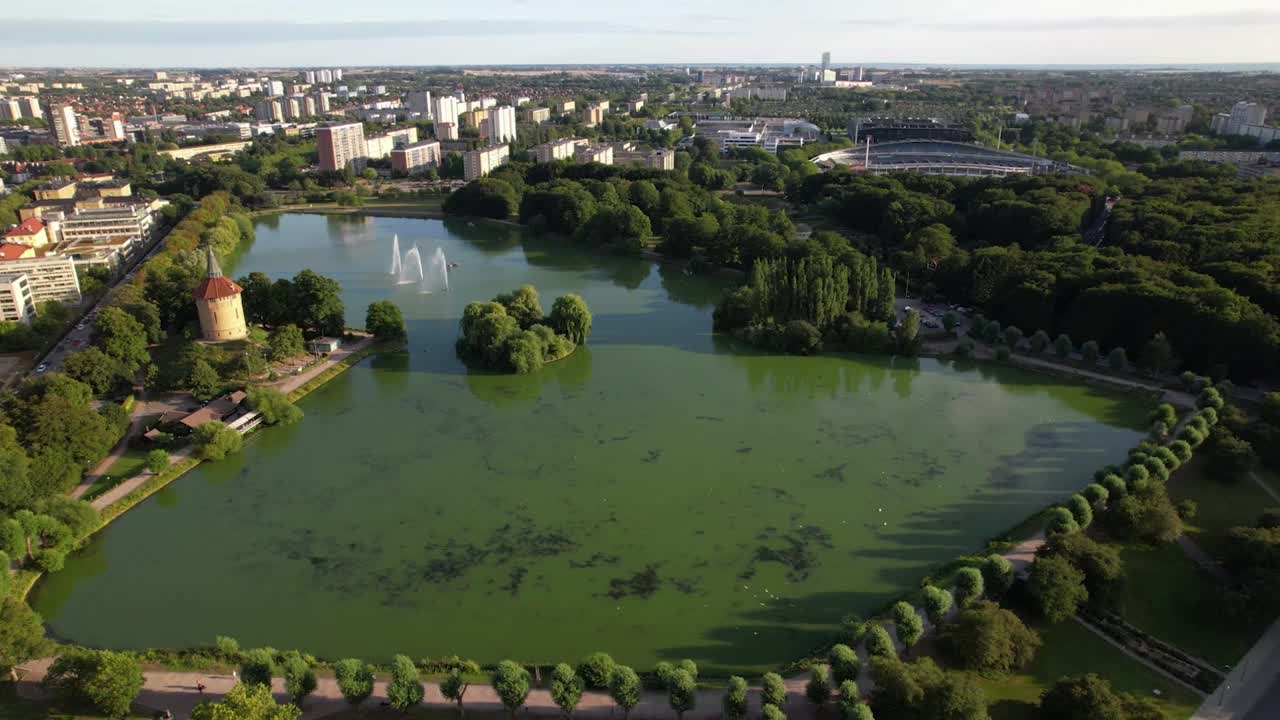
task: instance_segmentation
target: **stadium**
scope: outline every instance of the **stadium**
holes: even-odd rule
[[[844,165],[857,172],[880,174],[909,171],[935,175],[981,177],[1019,174],[1084,173],[1082,169],[1068,164],[1025,154],[998,150],[975,144],[937,140],[922,139],[869,144],[826,153],[813,158],[812,162],[825,170]]]

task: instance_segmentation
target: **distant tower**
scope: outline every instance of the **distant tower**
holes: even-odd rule
[[[826,72],[830,69],[831,51],[827,51],[822,54],[821,68],[821,72],[819,76],[819,81],[826,81]]]
[[[241,298],[242,288],[232,281],[224,277],[211,247],[207,251],[207,277],[197,288],[194,293],[203,339],[218,342],[244,339],[248,333],[243,311]]]

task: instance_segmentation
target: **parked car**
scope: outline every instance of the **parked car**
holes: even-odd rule
[[[44,373],[48,368],[48,363],[41,363],[36,369],[36,373]]]

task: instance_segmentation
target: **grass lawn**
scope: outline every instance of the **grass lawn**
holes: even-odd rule
[[[1168,492],[1174,503],[1186,499],[1198,503],[1197,517],[1186,523],[1187,535],[1210,555],[1216,555],[1228,531],[1234,527],[1253,524],[1263,509],[1280,506],[1278,502],[1247,477],[1234,483],[1222,483],[1204,474],[1203,469],[1207,459],[1202,457],[1193,460],[1189,465],[1177,471],[1168,484]],[[1273,480],[1264,473],[1263,480]]]
[[[1197,656],[1224,670],[1234,665],[1248,650],[1265,629],[1265,625],[1242,624],[1235,619],[1224,621],[1217,609],[1219,593],[1217,582],[1201,570],[1175,542],[1166,545],[1151,547],[1138,545],[1125,547],[1122,551],[1126,572],[1125,588],[1121,600],[1121,614],[1128,622],[1192,655]]]
[[[41,702],[29,701],[18,698],[14,686],[8,681],[0,682],[0,720],[99,720],[105,716],[91,712],[87,713],[66,707],[60,702]],[[133,712],[124,720],[151,720],[154,716],[154,712],[135,705]]]
[[[1201,703],[1200,697],[1150,670],[1074,621],[1068,621],[1052,626],[1036,626],[1044,642],[1031,665],[1023,672],[1000,679],[978,678],[989,702],[992,720],[1035,720],[1039,695],[1061,677],[1095,673],[1107,679],[1116,690],[1157,699],[1168,720],[1186,720]]]

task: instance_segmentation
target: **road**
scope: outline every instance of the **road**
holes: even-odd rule
[[[36,367],[30,374],[41,374],[49,372],[61,372],[68,357],[90,346],[93,336],[93,321],[99,311],[104,308],[120,285],[131,280],[139,267],[153,256],[163,247],[163,235],[155,241],[145,254],[138,258],[128,270],[117,278],[114,284],[91,306],[87,310],[81,318],[49,352],[37,362]]]

